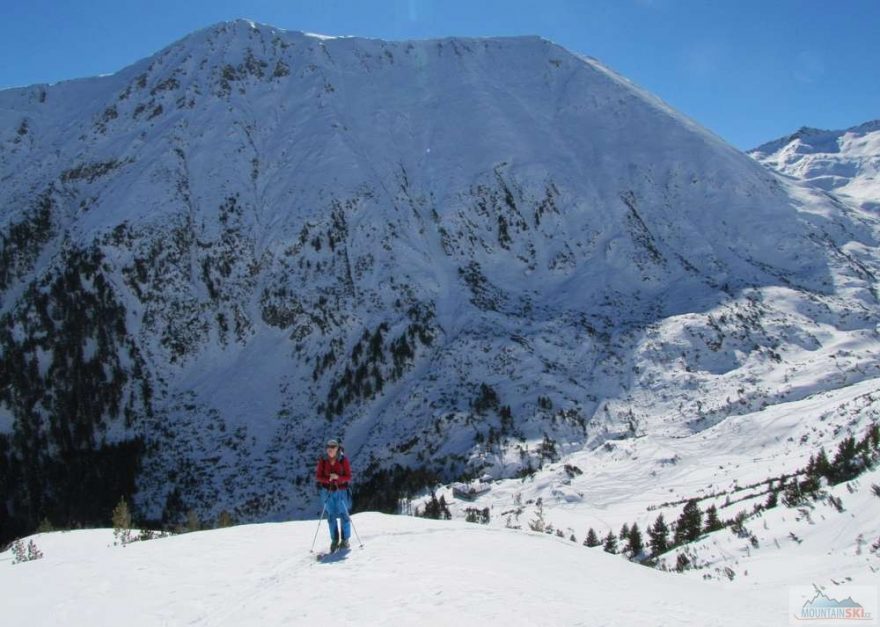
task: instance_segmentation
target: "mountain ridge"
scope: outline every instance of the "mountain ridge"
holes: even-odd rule
[[[362,474],[360,506],[391,508],[398,497],[436,481],[489,471],[510,477],[574,449],[650,430],[690,433],[766,402],[789,399],[814,385],[798,382],[805,365],[847,346],[832,376],[868,378],[875,370],[877,220],[818,191],[777,176],[613,72],[538,38],[404,42],[291,35],[239,21],[202,30],[104,80],[0,92],[0,174],[3,210],[0,345],[8,357],[0,384],[0,412],[13,427],[1,443],[14,477],[54,476],[66,487],[6,487],[15,515],[72,517],[51,495],[76,491],[60,470],[80,462],[82,477],[111,473],[121,457],[138,461],[119,477],[143,518],[171,523],[192,507],[210,518],[224,508],[253,521],[301,514],[310,508],[314,443],[342,435]],[[759,378],[779,365],[789,376],[765,390]],[[88,516],[111,509],[118,496],[105,493]]]
[[[747,153],[768,167],[787,175],[807,182],[821,189],[831,192],[864,209],[875,211],[880,205],[880,184],[878,178],[880,159],[880,120],[873,120],[842,130],[826,130],[803,127],[794,134],[763,144]]]

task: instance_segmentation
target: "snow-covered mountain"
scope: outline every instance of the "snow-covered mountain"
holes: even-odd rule
[[[751,156],[768,166],[787,175],[807,181],[820,188],[850,199],[865,209],[874,210],[880,209],[880,120],[875,120],[841,131],[830,131],[804,127],[791,135],[765,144],[749,152]]]
[[[0,92],[0,351],[0,451],[3,529],[12,536],[29,531],[44,517],[61,524],[103,522],[121,494],[133,494],[139,518],[174,523],[192,508],[209,520],[226,508],[240,520],[264,520],[314,512],[313,463],[328,435],[342,435],[357,472],[360,508],[394,508],[399,497],[435,482],[488,472],[506,478],[613,439],[649,434],[680,438],[704,430],[725,419],[878,376],[877,220],[811,187],[773,173],[597,62],[536,37],[389,42],[316,36],[238,21],[207,28],[114,75]]]

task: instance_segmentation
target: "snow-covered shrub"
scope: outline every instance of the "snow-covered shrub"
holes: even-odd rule
[[[25,547],[22,540],[17,540],[13,543],[12,550],[14,555],[13,564],[36,560],[42,558],[43,554],[38,548],[33,540],[30,540],[26,548]]]

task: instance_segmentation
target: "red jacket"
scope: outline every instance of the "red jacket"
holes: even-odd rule
[[[341,460],[339,456],[333,461],[326,457],[322,456],[318,461],[316,471],[316,481],[322,487],[331,489],[335,488],[346,489],[351,479],[351,468],[347,457],[342,454]],[[338,479],[332,480],[330,475],[336,473]]]

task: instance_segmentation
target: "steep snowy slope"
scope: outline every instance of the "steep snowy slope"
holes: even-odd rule
[[[763,145],[748,153],[757,160],[782,173],[807,181],[820,188],[851,199],[863,208],[873,210],[880,208],[880,119],[841,131],[833,131],[804,128],[792,135]]]
[[[319,622],[366,625],[382,625],[413,622],[432,625],[534,624],[609,625],[784,625],[788,594],[785,588],[770,588],[760,591],[690,580],[674,574],[656,572],[554,538],[503,530],[493,530],[459,522],[440,522],[365,513],[354,517],[366,547],[353,550],[342,559],[319,564],[308,552],[316,522],[250,525],[113,547],[109,529],[40,535],[33,539],[46,555],[42,560],[12,565],[9,552],[0,556],[0,584],[8,594],[3,616],[13,624],[44,625],[185,625],[283,625]]]
[[[315,501],[311,476],[318,445],[329,435],[343,437],[356,468],[361,508],[394,507],[399,496],[433,482],[491,469],[507,477],[567,451],[645,432],[684,436],[764,406],[877,375],[877,221],[813,189],[777,176],[604,67],[537,37],[400,42],[312,36],[239,21],[207,28],[112,76],[0,92],[0,351],[0,419],[6,534],[28,533],[44,516],[60,524],[103,521],[121,494],[134,494],[138,516],[172,523],[194,507],[206,520],[229,508],[241,519],[262,520],[311,512]]]

